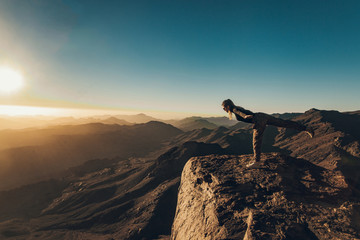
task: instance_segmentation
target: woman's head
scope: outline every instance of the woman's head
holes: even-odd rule
[[[226,99],[228,100],[224,100],[222,103],[223,110],[227,112],[229,114],[229,118],[231,121],[232,117],[232,111],[235,105],[234,104],[230,99]]]
[[[235,106],[233,102],[229,99],[226,100],[225,99],[222,103],[222,106],[224,110],[224,111],[229,112],[227,111],[232,111],[232,110],[234,107]]]

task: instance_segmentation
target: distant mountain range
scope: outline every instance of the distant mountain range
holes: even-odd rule
[[[214,129],[220,126],[223,126],[235,129],[241,128],[248,125],[245,123],[234,120],[236,119],[230,120],[226,117],[198,117],[194,116],[176,120],[162,120],[140,113],[142,114],[130,115],[103,115],[79,118],[69,117],[61,117],[57,118],[51,117],[6,117],[0,118],[0,130],[11,129],[35,128],[52,126],[63,125],[78,125],[92,123],[99,123],[110,124],[127,125],[143,123],[154,121],[164,122],[172,125],[184,131],[189,131],[203,128]],[[300,113],[286,113],[282,114],[273,114],[274,116],[286,119],[290,119],[296,116],[300,115]],[[360,114],[357,112],[351,112],[351,114]]]
[[[185,131],[161,122],[149,122],[141,124],[125,125],[95,123],[69,126],[54,126],[42,129],[8,130],[0,132],[1,157],[0,178],[3,189],[0,193],[0,238],[9,239],[112,239],[169,239],[172,223],[175,213],[178,190],[182,170],[189,157],[217,154],[212,157],[224,155],[232,156],[252,154],[252,132],[251,125],[242,126],[230,125],[213,128],[189,128]],[[352,193],[339,200],[345,206],[347,200],[360,207],[360,117],[357,112],[345,113],[312,109],[302,114],[276,115],[303,123],[315,129],[315,138],[310,139],[306,133],[293,130],[268,127],[264,133],[263,152],[278,152],[284,155],[291,155],[289,166],[293,164],[291,158],[296,158],[298,162],[307,161],[330,171],[335,171],[348,185],[347,193]],[[216,124],[201,118],[190,118],[182,123],[189,122],[195,126],[198,120],[204,120],[208,123]],[[289,181],[298,176],[287,175],[285,169],[283,173]],[[247,192],[248,198],[262,198]],[[256,191],[261,191],[267,187],[265,179],[262,188]],[[360,232],[356,224],[352,227]],[[299,172],[307,172],[300,168]],[[339,180],[330,178],[333,182]],[[325,170],[318,173],[325,174]],[[311,184],[311,179],[306,180]]]
[[[52,126],[63,125],[77,125],[93,123],[113,124],[124,125],[129,125],[133,124],[146,123],[152,121],[156,121],[168,123],[173,125],[185,131],[190,130],[202,128],[206,128],[213,129],[219,126],[231,126],[236,124],[236,121],[231,121],[224,117],[212,117],[208,118],[196,117],[191,117],[183,119],[177,120],[165,120],[157,119],[147,115],[143,114],[137,114],[135,115],[106,115],[87,117],[80,118],[68,117],[53,118],[47,117],[12,117],[0,118],[0,130],[10,129],[14,129],[35,128]]]
[[[139,124],[128,126],[112,125],[108,125],[100,123],[94,123],[88,124],[50,127],[42,129],[8,130],[0,132],[0,142],[3,148],[0,152],[0,189],[7,189],[38,181],[61,175],[61,171],[73,166],[78,165],[88,160],[100,158],[111,158],[119,156],[123,158],[136,157],[142,157],[156,150],[162,146],[162,142],[181,133],[181,130],[167,124],[159,122],[150,122],[143,124]]]

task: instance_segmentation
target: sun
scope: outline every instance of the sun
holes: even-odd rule
[[[5,94],[10,94],[15,92],[19,90],[23,87],[24,83],[23,76],[17,71],[11,68],[7,67],[1,67],[0,65],[0,93]]]

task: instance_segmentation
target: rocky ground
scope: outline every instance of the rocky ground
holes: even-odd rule
[[[175,240],[196,239],[335,239],[360,239],[360,203],[354,199],[353,193],[340,172],[322,168],[302,159],[294,158],[276,153],[263,154],[262,162],[249,169],[245,166],[251,159],[251,155],[213,155],[193,158],[188,161],[182,174],[175,219],[173,224],[171,239]]]

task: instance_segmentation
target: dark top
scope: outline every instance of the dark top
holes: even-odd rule
[[[244,117],[248,115],[252,116],[255,114],[249,110],[247,110],[241,107],[237,106],[235,106],[232,110],[232,111],[235,115],[237,120],[240,121],[242,121],[248,123],[253,123],[253,118],[246,118]]]

